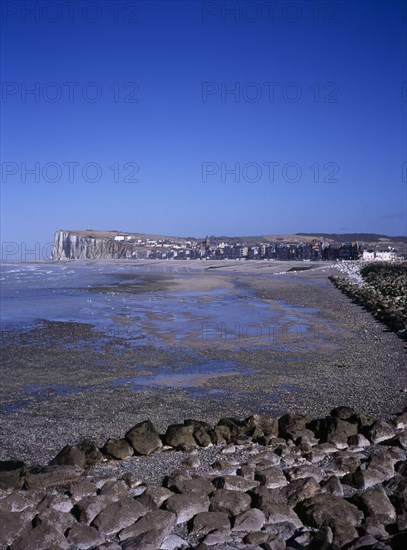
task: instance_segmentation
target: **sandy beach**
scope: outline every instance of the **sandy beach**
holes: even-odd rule
[[[1,459],[19,458],[31,463],[48,461],[65,445],[89,437],[101,445],[108,437],[121,436],[134,424],[148,418],[162,431],[170,424],[188,418],[198,418],[213,422],[224,416],[244,417],[259,412],[274,416],[290,412],[307,413],[314,416],[326,414],[335,406],[348,405],[366,414],[382,417],[401,411],[406,404],[406,344],[360,307],[354,304],[327,280],[336,270],[328,264],[307,264],[303,262],[141,262],[127,265],[119,285],[102,285],[88,289],[89,294],[132,296],[149,293],[158,302],[150,316],[143,317],[144,331],[155,330],[159,322],[168,324],[168,330],[156,333],[156,341],[135,346],[123,336],[82,323],[41,322],[35,329],[3,330],[2,372]],[[253,319],[264,312],[276,320],[272,331],[264,320],[257,324],[232,314],[239,301],[245,300],[245,316],[253,311]],[[183,312],[182,323],[168,317],[168,311],[159,309],[175,294]],[[223,297],[215,321],[207,318],[207,303],[219,294]],[[203,308],[205,315],[197,319],[198,308]],[[189,317],[184,310],[192,303]]]

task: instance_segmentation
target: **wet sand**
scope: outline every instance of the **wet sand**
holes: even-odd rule
[[[406,344],[334,287],[326,278],[336,270],[322,263],[312,270],[284,273],[288,269],[306,264],[299,262],[185,262],[174,273],[168,270],[168,262],[154,262],[157,272],[143,273],[141,285],[124,276],[120,288],[102,287],[90,291],[133,293],[160,290],[164,292],[207,292],[225,289],[239,300],[239,289],[248,289],[269,306],[280,308],[282,301],[305,310],[301,315],[306,325],[304,332],[275,331],[260,342],[255,333],[248,330],[226,342],[216,330],[211,337],[172,341],[163,335],[160,346],[143,345],[136,348],[118,334],[95,332],[88,324],[44,323],[35,330],[20,330],[3,332],[1,392],[3,411],[0,418],[1,443],[0,458],[21,458],[31,463],[48,461],[66,444],[88,437],[101,444],[109,437],[119,436],[136,423],[149,417],[161,431],[170,423],[193,417],[213,422],[224,416],[244,417],[256,412],[279,415],[289,411],[316,415],[327,414],[334,406],[349,405],[366,414],[383,417],[406,407]],[[225,330],[234,324],[225,306]],[[319,309],[318,313],[307,312],[307,308]]]

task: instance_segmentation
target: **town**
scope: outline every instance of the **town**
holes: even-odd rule
[[[169,238],[137,238],[129,234],[120,234],[113,237],[114,241],[119,242],[124,245],[124,254],[126,258],[142,259],[211,260],[277,260],[316,261],[321,260],[334,261],[339,260],[394,261],[398,259],[405,259],[406,254],[401,254],[393,247],[370,247],[368,243],[356,241],[344,243],[338,243],[314,239],[309,242],[272,242],[249,244],[242,242],[229,242],[225,240],[218,240],[214,237],[207,237],[203,240],[173,240]]]

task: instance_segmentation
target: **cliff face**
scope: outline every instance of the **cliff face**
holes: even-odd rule
[[[78,233],[62,230],[58,230],[55,234],[54,244],[52,254],[52,260],[96,259],[114,259],[127,258],[132,257],[133,247],[127,243],[114,240],[114,234],[108,234],[102,237],[89,235],[88,232]]]

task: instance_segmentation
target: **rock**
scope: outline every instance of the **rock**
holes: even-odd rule
[[[335,408],[331,411],[330,416],[339,418],[339,419],[357,423],[357,419],[355,410],[353,408],[345,406],[341,406]]]
[[[288,485],[281,490],[281,494],[287,499],[288,503],[291,507],[295,507],[298,502],[305,500],[314,496],[321,491],[320,487],[315,478],[311,477],[307,478],[301,478],[293,481]]]
[[[16,491],[0,499],[0,511],[9,512],[20,512],[27,509],[31,509],[38,505],[44,498],[44,492],[24,491]]]
[[[24,534],[14,541],[10,548],[13,550],[70,550],[71,547],[65,537],[61,532],[50,525],[51,524],[46,523],[35,528]]]
[[[216,530],[230,530],[230,523],[229,518],[227,513],[221,512],[203,512],[196,515],[193,520],[191,534],[199,536],[203,536],[208,534]]]
[[[362,434],[358,433],[353,435],[349,436],[347,442],[349,446],[352,446],[363,449],[370,446],[370,441]]]
[[[197,456],[191,455],[191,456],[186,459],[186,460],[182,462],[182,465],[188,468],[198,468],[201,466],[201,462],[200,460]]]
[[[244,542],[247,544],[260,546],[266,543],[270,540],[270,536],[267,532],[263,531],[253,531],[244,537]],[[284,543],[283,549],[285,548],[285,544]]]
[[[330,476],[327,480],[324,480],[320,482],[321,492],[331,494],[338,497],[343,497],[344,493],[343,488],[338,478],[334,476]]]
[[[82,468],[71,466],[65,466],[55,465],[53,466],[48,466],[36,468],[32,468],[25,476],[25,486],[29,489],[35,489],[42,488],[53,485],[58,485],[77,480],[81,477],[83,470]]]
[[[396,512],[391,502],[383,488],[384,487],[375,487],[367,490],[363,493],[354,497],[353,502],[368,516],[375,516],[382,524],[387,525],[396,522]]]
[[[177,469],[179,470],[174,470],[167,479],[166,482],[167,488],[175,491],[180,492],[178,488],[178,486],[182,483],[187,480],[191,480],[192,478],[190,474],[186,471],[181,469]]]
[[[116,481],[112,480],[108,480],[103,486],[100,490],[100,496],[107,496],[111,498],[111,501],[119,501],[122,497],[127,497],[128,493],[128,487],[124,480],[120,480]]]
[[[394,422],[394,425],[396,429],[400,429],[404,430],[407,429],[407,412],[404,412],[397,416]]]
[[[233,532],[245,532],[260,531],[263,527],[265,523],[265,517],[264,513],[260,510],[256,509],[250,509],[238,515],[235,519],[233,528]]]
[[[305,428],[300,430],[292,430],[291,435],[294,441],[298,445],[302,445],[306,444],[311,447],[316,445],[320,442],[315,436],[314,432]]]
[[[23,461],[11,460],[4,461],[0,461],[0,490],[8,491],[9,490],[17,490],[21,488],[23,483],[23,479],[22,479],[26,472],[26,466]]]
[[[114,534],[134,523],[148,512],[147,508],[137,501],[129,497],[125,497],[118,501],[110,504],[99,513],[92,522],[92,526],[96,527],[98,531],[109,536]]]
[[[293,480],[312,477],[318,482],[319,482],[325,477],[321,469],[309,464],[305,464],[303,465],[287,469],[285,473],[289,480]]]
[[[187,522],[194,516],[199,513],[208,511],[209,507],[209,498],[198,494],[188,493],[186,494],[176,494],[166,500],[165,505],[166,510],[175,514],[177,519],[177,524]]]
[[[105,537],[100,534],[95,528],[87,525],[79,524],[75,524],[68,532],[67,539],[70,544],[74,545],[75,549],[80,550],[87,550],[91,548],[97,547],[105,542]]]
[[[27,532],[31,531],[32,527],[31,522],[36,513],[34,510],[29,509],[20,512],[0,511],[0,524],[1,528],[0,533],[0,546],[9,545],[19,537],[24,535]]]
[[[103,455],[96,444],[92,440],[86,439],[78,443],[78,447],[85,455],[85,467],[90,467],[94,465],[99,464],[103,459]]]
[[[190,479],[182,480],[173,485],[180,493],[191,493],[199,495],[204,496],[208,495],[214,491],[214,486],[209,479],[202,477],[198,477]]]
[[[302,522],[295,511],[291,507],[284,504],[269,504],[264,511],[267,519],[268,523],[273,524],[290,523],[297,529],[304,527]]]
[[[230,530],[216,530],[211,533],[204,538],[204,543],[208,546],[222,545],[226,543],[233,542],[233,540],[230,535]]]
[[[221,425],[219,426],[215,426],[214,431],[214,444],[219,445],[226,444],[230,442],[231,438],[231,433],[227,425]]]
[[[278,437],[279,427],[279,423],[278,419],[262,414],[256,414],[245,418],[244,422],[248,429],[253,433],[256,429],[261,431],[263,435],[275,437]]]
[[[295,509],[301,519],[308,525],[315,527],[320,527],[324,522],[334,528],[330,522],[342,521],[352,526],[359,526],[363,517],[363,513],[353,504],[333,495],[325,494],[319,494],[309,499],[299,502]]]
[[[382,420],[376,420],[371,426],[366,429],[364,434],[373,444],[377,444],[381,442],[389,439],[395,435],[395,427],[386,422]]]
[[[239,491],[245,492],[258,486],[259,485],[259,481],[250,480],[240,476],[222,476],[213,480],[213,484],[217,489],[223,489]],[[212,489],[213,491],[213,485]]]
[[[386,475],[378,469],[370,468],[366,468],[366,464],[360,465],[355,472],[344,477],[344,483],[355,487],[358,489],[362,489],[364,490],[377,484],[382,483],[386,479]]]
[[[256,469],[255,475],[255,479],[259,481],[261,484],[270,489],[273,489],[283,487],[287,485],[287,480],[282,470],[276,466],[272,466],[261,470]]]
[[[314,536],[309,546],[309,550],[330,550],[332,546],[333,540],[333,536],[332,529],[328,526],[324,524]]]
[[[70,528],[74,526],[77,522],[73,515],[69,513],[65,512],[61,512],[51,508],[45,508],[37,515],[33,521],[33,527],[42,526],[48,526],[53,529],[57,530],[63,534]]]
[[[273,507],[277,504],[286,504],[286,500],[285,497],[275,490],[269,489],[263,486],[259,486],[253,490],[249,493],[252,498],[252,503],[253,507],[258,508],[264,512],[267,513],[270,507]]]
[[[189,450],[194,448],[198,445],[194,437],[194,425],[174,424],[168,427],[164,437],[165,444],[170,446],[178,450]]]
[[[238,443],[241,441],[247,440],[250,436],[250,430],[245,421],[231,417],[223,418],[218,422],[217,427],[227,427],[229,431],[229,439],[226,443]]]
[[[210,499],[210,511],[215,512],[224,512],[229,514],[229,516],[236,516],[250,508],[251,503],[251,499],[249,495],[243,492],[233,490],[221,489],[217,489]]]
[[[195,428],[193,432],[193,436],[197,444],[202,447],[206,447],[211,445],[215,439],[215,431],[211,428],[206,428],[202,426],[198,426],[200,427]]]
[[[79,521],[83,523],[90,524],[96,516],[110,504],[114,501],[111,496],[91,496],[90,497],[86,497],[77,503],[74,508],[75,516],[78,517]]]
[[[309,416],[293,414],[287,414],[280,417],[279,422],[279,436],[286,439],[295,437],[295,432],[307,428],[307,424],[312,420]]]
[[[86,480],[80,480],[70,485],[69,489],[69,493],[72,498],[76,501],[78,501],[88,496],[96,495],[97,491],[96,484],[90,481],[85,479]],[[73,505],[71,503],[71,508]]]
[[[357,456],[349,456],[342,452],[343,453],[335,453],[330,456],[326,464],[324,464],[323,469],[327,475],[335,475],[339,477],[342,477],[348,474],[350,474],[356,471],[360,464],[360,459],[357,458]]]
[[[358,425],[354,423],[343,420],[339,417],[328,416],[316,423],[315,422],[316,436],[323,442],[328,442],[343,441],[346,446],[348,437],[358,433]]]
[[[153,530],[160,531],[159,535],[163,539],[168,535],[169,535],[176,524],[176,516],[174,513],[164,510],[158,510],[149,512],[136,522],[123,530],[119,534],[119,538],[121,542],[130,538],[136,538],[143,534]]]
[[[161,487],[152,487],[147,489],[141,496],[138,501],[152,511],[161,507],[162,504],[170,497],[175,494],[167,488]]]
[[[169,535],[164,538],[160,547],[160,550],[176,550],[181,548],[183,549],[190,548],[190,545],[183,539],[177,535],[173,534]]]
[[[134,455],[134,451],[133,447],[124,439],[108,439],[105,444],[103,448],[103,452],[107,455],[117,460],[124,460]]]
[[[56,456],[50,463],[50,465],[73,466],[81,469],[85,468],[86,462],[86,456],[84,451],[77,445],[66,445]]]
[[[159,435],[151,421],[147,420],[136,425],[125,434],[125,438],[133,448],[136,453],[140,455],[148,455],[162,447],[162,443],[159,437]]]

